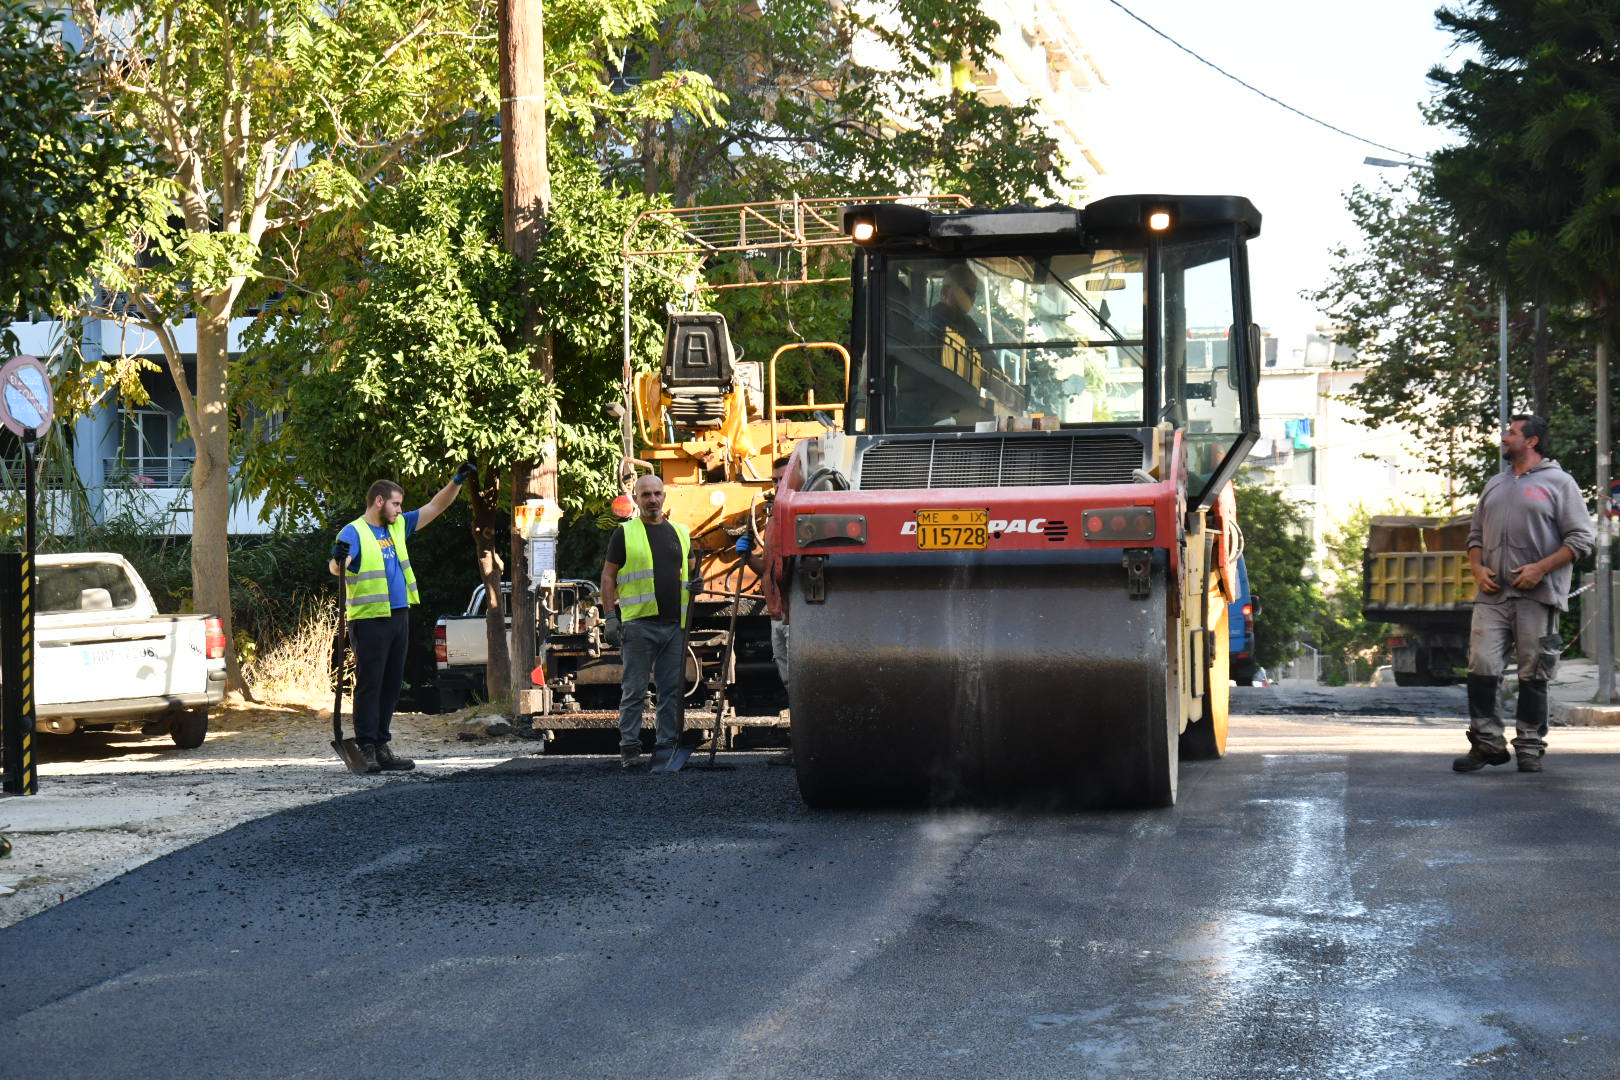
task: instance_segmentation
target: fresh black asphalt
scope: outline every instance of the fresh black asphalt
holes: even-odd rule
[[[1500,770],[1464,778],[1407,742],[1422,726],[1392,723],[1343,748],[1231,753],[1224,761],[1183,765],[1180,803],[1171,811],[1037,815],[982,810],[823,814],[803,808],[791,772],[744,753],[729,771],[626,775],[609,758],[531,758],[438,779],[367,780],[354,795],[266,817],[159,860],[0,933],[0,1077],[31,1078],[799,1077],[1620,1078],[1620,932],[1612,915],[1620,881],[1617,755],[1552,753],[1541,777]]]

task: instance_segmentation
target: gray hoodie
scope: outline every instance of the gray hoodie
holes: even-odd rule
[[[1538,602],[1566,610],[1573,566],[1565,565],[1549,572],[1535,588],[1526,593],[1512,587],[1512,569],[1547,557],[1565,545],[1579,558],[1592,550],[1595,536],[1590,514],[1578,485],[1554,460],[1546,459],[1519,475],[1510,469],[1493,476],[1486,484],[1474,516],[1467,547],[1480,547],[1483,567],[1494,571],[1501,589],[1492,595],[1479,591],[1475,602],[1497,603],[1523,595]]]

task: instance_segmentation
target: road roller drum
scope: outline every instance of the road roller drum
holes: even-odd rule
[[[1172,670],[1162,564],[1154,571],[1159,585],[1144,599],[1129,601],[1121,565],[990,564],[959,556],[946,565],[918,566],[853,556],[831,559],[824,572],[825,601],[793,605],[790,701],[796,767],[805,800],[816,806],[952,803],[986,801],[1072,806],[1162,806],[1174,802],[1177,760],[1177,696],[1167,693],[1167,672]]]

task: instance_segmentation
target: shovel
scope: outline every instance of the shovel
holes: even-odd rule
[[[345,662],[347,655],[346,618],[346,584],[340,577],[340,601],[338,631],[334,649],[333,681],[335,688],[333,715],[333,738],[331,746],[353,774],[368,775],[368,765],[356,739],[344,739],[341,725]]]

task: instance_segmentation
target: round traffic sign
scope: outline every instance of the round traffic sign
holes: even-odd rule
[[[12,358],[0,367],[0,424],[20,437],[30,431],[43,438],[51,425],[54,415],[54,398],[49,376],[42,362],[33,356],[21,355]]]

